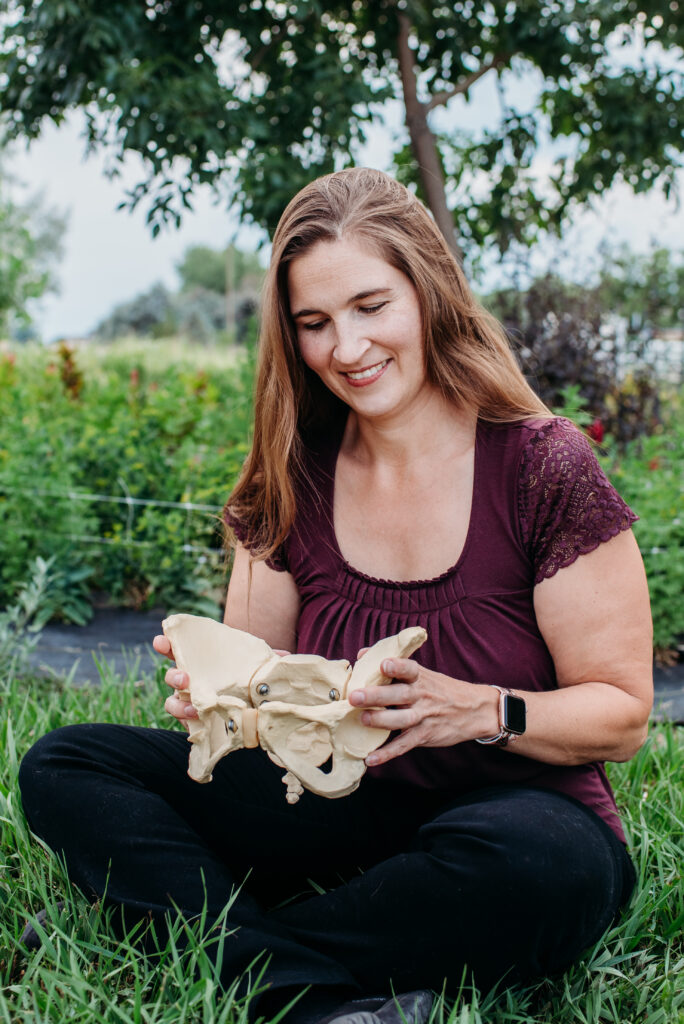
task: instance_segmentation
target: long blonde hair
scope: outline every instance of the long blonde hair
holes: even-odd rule
[[[482,420],[510,422],[549,412],[521,374],[502,326],[476,302],[462,271],[428,212],[412,193],[384,173],[368,168],[351,168],[319,178],[300,191],[286,207],[274,235],[271,262],[264,290],[255,397],[253,446],[226,506],[255,557],[267,558],[279,547],[291,528],[296,514],[296,485],[302,474],[302,452],[308,431],[325,432],[344,411],[343,403],[325,388],[299,357],[295,329],[289,310],[287,279],[289,265],[319,242],[352,237],[370,248],[410,279],[416,290],[423,318],[426,376],[455,406],[475,410]]]

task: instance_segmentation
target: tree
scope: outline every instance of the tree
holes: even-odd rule
[[[684,250],[677,252],[653,245],[647,254],[634,253],[624,246],[618,252],[606,248],[603,254],[603,264],[600,272],[599,291],[604,309],[628,319],[630,334],[650,334],[661,328],[684,327]]]
[[[181,290],[186,290],[198,287],[222,294],[226,291],[226,257],[224,253],[206,246],[196,245],[185,250],[182,261],[177,265],[177,270],[181,283]]]
[[[61,242],[65,227],[65,219],[54,211],[45,209],[39,197],[34,197],[30,202],[18,203],[8,193],[7,181],[0,176],[0,338],[29,329],[31,323],[30,308],[32,303],[50,290],[57,289],[52,266],[61,254]]]
[[[392,100],[403,104],[407,131],[395,141],[394,171],[420,191],[454,250],[494,242],[503,252],[514,239],[528,244],[542,229],[557,229],[574,204],[591,199],[619,180],[639,191],[658,187],[671,192],[681,160],[681,61],[684,27],[679,0],[496,0],[429,3],[422,0],[344,0],[324,4],[313,0],[194,0],[113,0],[105,5],[93,0],[8,0],[0,50],[0,98],[9,135],[35,137],[46,117],[58,123],[73,106],[85,110],[88,146],[107,146],[116,165],[130,150],[144,156],[145,176],[126,198],[129,205],[147,201],[153,233],[166,221],[178,222],[197,184],[209,183],[244,215],[272,230],[287,199],[312,177],[351,163],[372,122]],[[472,134],[455,129],[460,108],[489,80],[496,85],[490,119]],[[554,138],[552,174],[539,177],[533,162],[539,148]]]
[[[116,305],[103,321],[95,328],[95,334],[103,340],[110,341],[130,334],[142,336],[167,336],[174,333],[177,327],[173,298],[163,284],[157,282],[147,291],[126,302]]]
[[[218,332],[227,330],[238,343],[246,340],[250,322],[258,310],[259,290],[264,273],[256,254],[243,252],[232,244],[222,251],[197,244],[187,248],[177,268],[180,280],[180,291],[172,295],[160,282],[129,301],[116,305],[95,329],[96,336],[107,342],[130,334],[141,336],[164,337],[178,333],[204,343],[215,341]]]
[[[239,290],[246,278],[258,283],[264,275],[256,254],[246,253],[232,245],[222,251],[201,245],[195,245],[185,250],[182,261],[177,267],[181,283],[181,291],[198,287],[222,294],[226,292]]]

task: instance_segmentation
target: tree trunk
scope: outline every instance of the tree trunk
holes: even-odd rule
[[[399,14],[398,56],[406,114],[406,120],[413,152],[419,167],[420,179],[431,211],[437,224],[458,262],[462,264],[462,252],[457,242],[452,215],[448,208],[446,200],[445,183],[435,138],[427,122],[428,107],[418,99],[416,78],[412,53],[409,44],[410,22],[406,15]]]

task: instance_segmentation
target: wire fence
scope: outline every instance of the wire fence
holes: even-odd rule
[[[58,534],[75,542],[92,545],[109,545],[134,548],[150,548],[156,546],[154,541],[140,540],[133,537],[133,526],[136,507],[152,507],[171,510],[178,509],[186,512],[183,543],[179,549],[185,553],[203,556],[216,555],[216,548],[194,544],[189,541],[191,514],[200,513],[218,515],[224,506],[186,501],[175,501],[141,498],[131,495],[124,480],[120,477],[117,481],[124,492],[122,496],[83,492],[71,489],[59,490],[0,484],[0,490],[7,494],[15,494],[24,496],[88,502],[127,506],[128,512],[126,518],[125,533],[117,538],[91,535],[82,535],[63,533]]]

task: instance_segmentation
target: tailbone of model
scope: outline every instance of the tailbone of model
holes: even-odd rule
[[[362,725],[361,709],[353,707],[347,699],[352,690],[385,684],[391,681],[379,669],[385,658],[408,657],[428,638],[423,627],[410,627],[373,645],[352,667],[347,660],[332,661],[316,655],[276,655],[266,642],[252,635],[204,617],[180,614],[171,616],[163,622],[163,631],[171,644],[175,662],[190,678],[190,690],[178,691],[196,707],[197,719],[188,719],[190,751],[188,774],[198,782],[211,782],[213,768],[222,757],[237,749],[261,746],[276,764],[286,769],[287,801],[294,804],[305,788],[319,795],[332,798],[345,796],[357,788],[366,768],[364,759],[387,739],[389,731]],[[332,767],[328,773],[320,769],[332,758]]]

